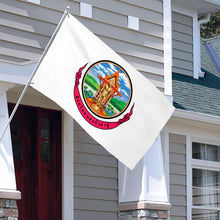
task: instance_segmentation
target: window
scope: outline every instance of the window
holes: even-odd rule
[[[13,150],[13,158],[16,159],[22,160],[22,143],[21,138],[22,140],[21,129],[21,120],[17,119],[14,119],[11,123],[10,125],[11,127],[12,146]]]
[[[41,127],[40,131],[41,135],[41,157],[42,161],[47,162],[52,162],[52,146],[53,141],[51,135],[51,123],[49,119],[47,118],[41,118]]]
[[[192,147],[192,220],[214,220],[212,219],[220,220],[220,146],[192,142]]]

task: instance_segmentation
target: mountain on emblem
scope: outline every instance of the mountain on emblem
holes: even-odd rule
[[[121,114],[127,107],[130,101],[131,97],[131,83],[129,78],[127,74],[123,68],[116,64],[110,61],[100,61],[100,62],[93,64],[88,70],[85,75],[83,82],[83,89],[84,99],[89,109],[96,115],[103,118],[110,118],[115,117]]]

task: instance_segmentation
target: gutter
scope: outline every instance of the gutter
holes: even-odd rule
[[[218,6],[220,6],[220,4],[219,0],[202,0],[208,3],[214,4]]]
[[[208,123],[216,125],[220,125],[220,116],[217,116],[211,115],[195,112],[183,110],[177,109],[175,109],[175,110],[172,117],[176,117],[185,119],[189,119],[195,121]]]

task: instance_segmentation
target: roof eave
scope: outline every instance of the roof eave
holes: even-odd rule
[[[183,0],[185,1],[179,0],[172,0],[172,2],[176,3],[185,7],[190,8],[197,9],[199,16],[201,16],[208,13],[212,13],[218,11],[220,11],[220,1],[218,0]]]
[[[178,109],[175,109],[173,116],[174,117],[182,118],[185,119],[189,119],[195,121],[203,122],[217,125],[220,125],[220,117],[218,116],[217,116],[206,114],[195,112]]]

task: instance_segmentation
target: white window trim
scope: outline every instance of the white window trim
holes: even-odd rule
[[[196,9],[188,8],[174,3],[173,5],[172,3],[172,11],[188,16],[192,17],[193,21],[193,77],[197,79],[198,79],[201,71],[201,67],[200,48],[200,28],[198,20],[198,13]]]
[[[192,210],[192,178],[192,167],[191,163],[192,157],[192,141],[190,136],[188,134],[186,137],[186,166],[187,172],[186,172],[187,190],[187,220],[191,220]]]
[[[195,168],[209,170],[220,171],[219,162],[215,162],[202,160],[192,159],[192,144],[193,142],[200,143],[215,145],[220,145],[218,141],[214,141],[210,139],[202,137],[201,138],[197,137],[191,137],[190,135],[186,135],[186,158],[187,174],[186,172],[187,178],[187,220],[192,220],[192,208],[196,209],[196,208],[200,209],[213,210],[220,210],[220,208],[213,208],[202,206],[201,207],[195,206],[192,205],[192,168]]]
[[[40,0],[27,0],[27,1],[35,4],[39,4],[40,6]]]

